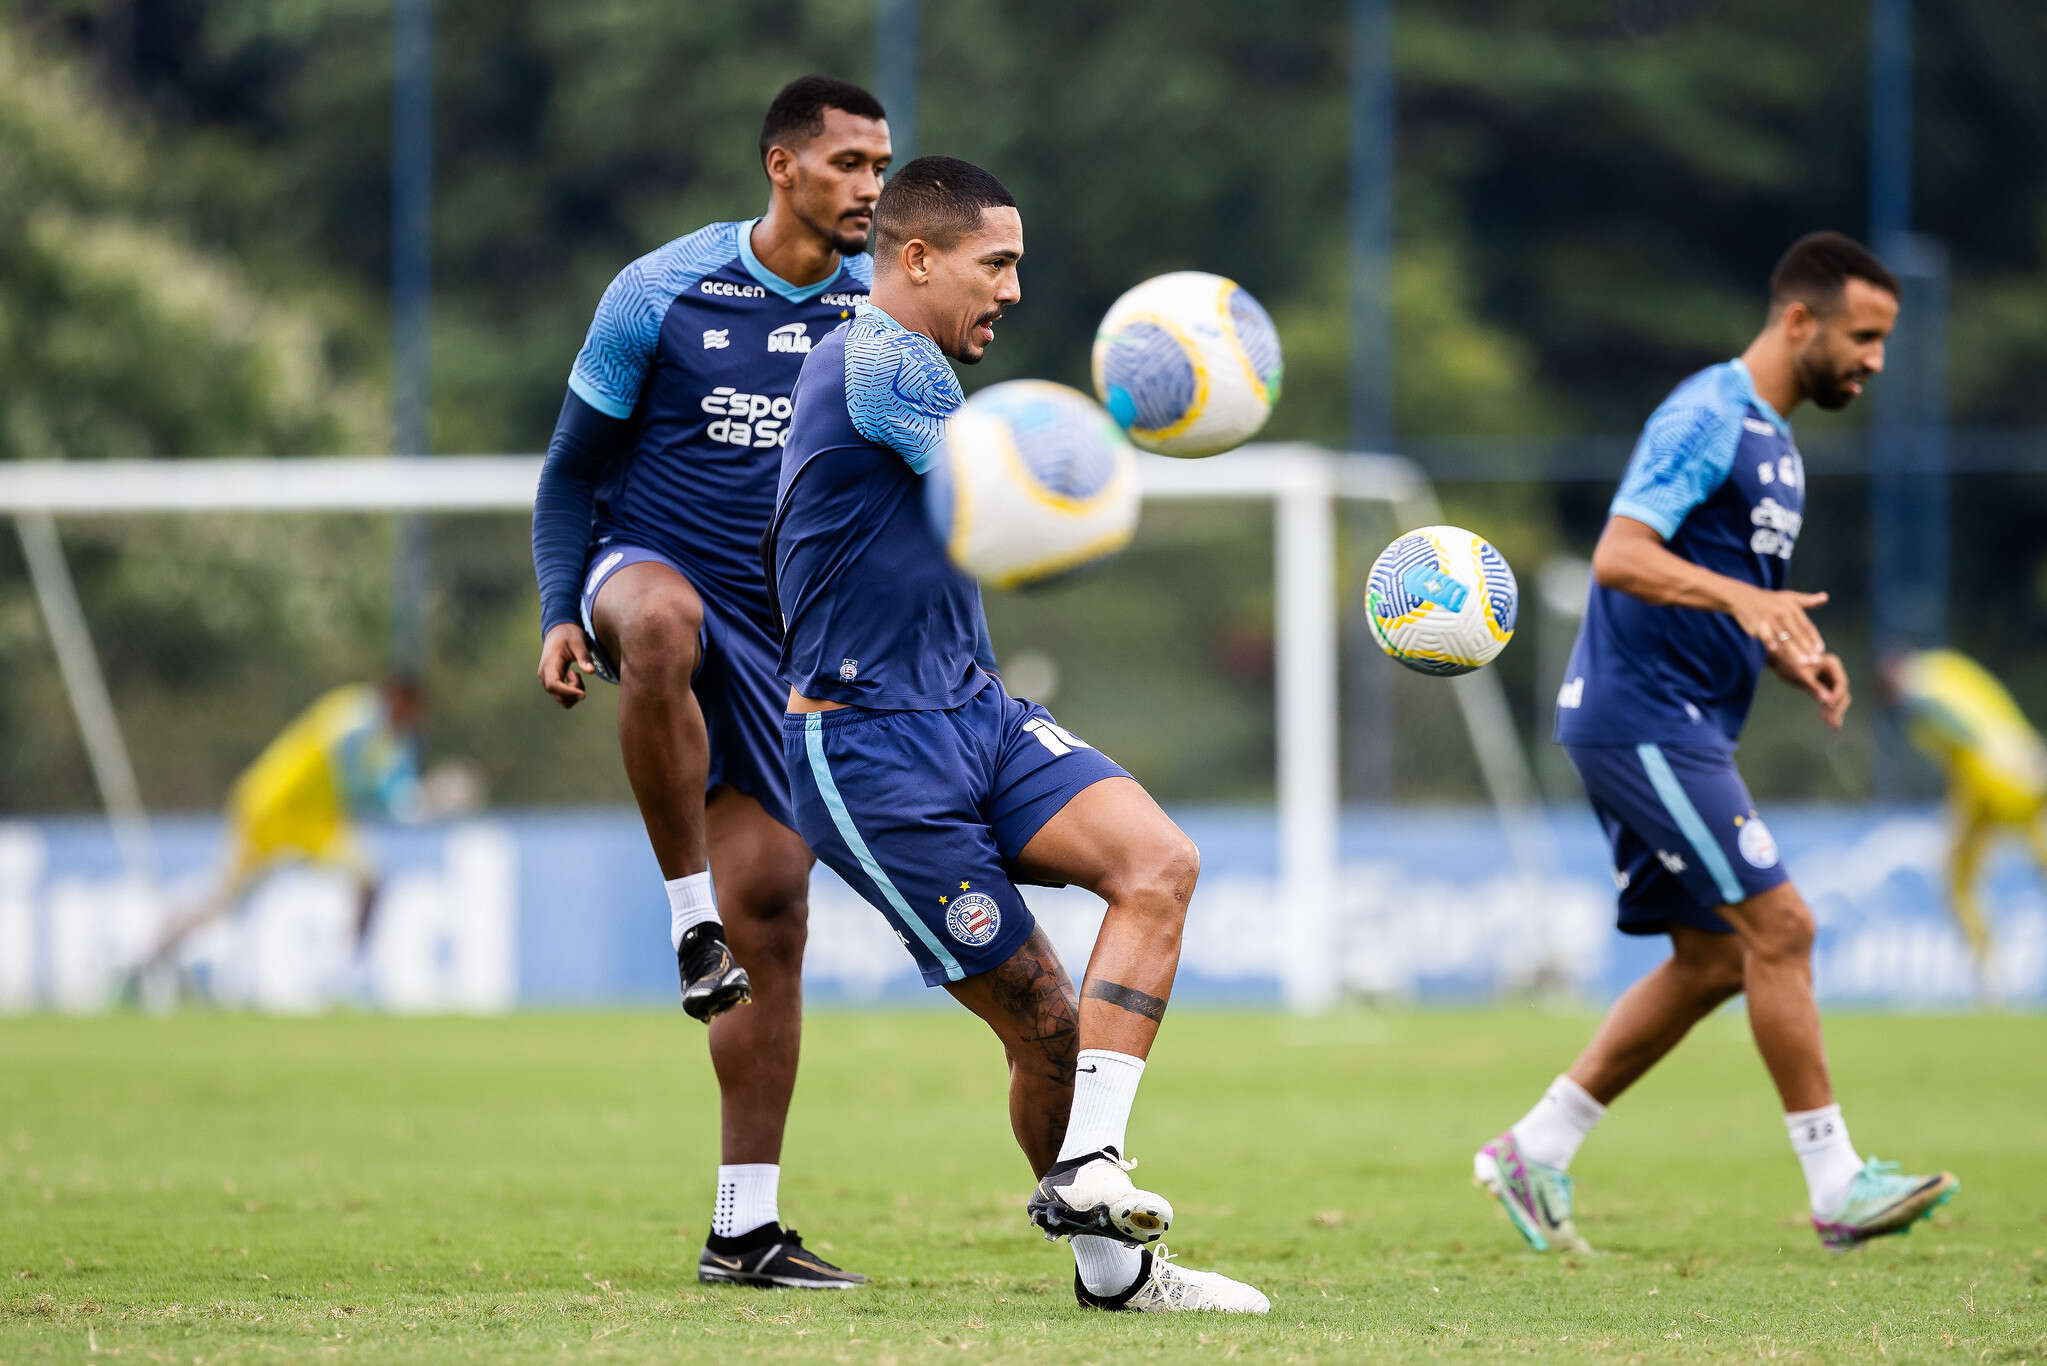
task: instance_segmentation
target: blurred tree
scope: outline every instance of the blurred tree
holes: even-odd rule
[[[1572,454],[1585,483],[1446,489],[1532,575],[1531,557],[1590,542],[1628,436],[1675,379],[1738,348],[1758,319],[1762,279],[1790,236],[1825,225],[1860,233],[1866,213],[1866,0],[1435,0],[1397,5],[1396,428],[1404,446],[1543,463]],[[0,0],[0,450],[12,456],[382,449],[392,17],[388,0]],[[953,0],[924,7],[920,146],[987,162],[1025,207],[1025,302],[973,384],[1026,373],[1083,383],[1094,322],[1116,293],[1149,273],[1191,265],[1235,275],[1267,304],[1281,327],[1290,373],[1271,435],[1334,441],[1343,427],[1347,7],[1329,0],[1216,3]],[[706,221],[757,213],[765,199],[754,144],[762,104],[778,84],[811,68],[864,80],[872,63],[870,7],[830,0],[677,6],[630,0],[437,3],[434,441],[437,450],[534,450],[550,429],[569,362],[604,283],[630,258]],[[1262,526],[1189,508],[1118,565],[1114,584],[994,602],[997,631],[1057,644],[1075,715],[1164,772],[1170,796],[1256,796],[1270,780],[1270,680],[1241,665],[1269,612]],[[2032,70],[2047,45],[2047,5],[1959,0],[1919,9],[1915,225],[1948,245],[1955,265],[1950,376],[1958,423],[2046,427],[2047,92]],[[531,800],[619,795],[608,735],[584,719],[546,727],[529,677],[533,606],[517,527],[479,524],[446,533],[435,665],[462,673],[473,700],[436,731],[481,751],[516,724],[521,752],[487,754],[500,796]],[[230,610],[201,596],[168,602],[180,576],[133,550],[94,559],[94,610],[137,660],[182,656],[152,621],[207,644],[222,676],[289,680],[379,658],[380,550]],[[1959,558],[1963,643],[2006,669],[2047,677],[2019,623],[2047,621],[2047,479],[2007,479],[1957,492],[1975,553]],[[1835,591],[1835,630],[1852,639],[1867,579],[1859,485],[1837,480],[1806,530],[1798,575]],[[1852,791],[1857,771],[1824,769],[1767,708],[1757,722],[1781,791]],[[207,757],[232,719],[201,726],[144,780],[154,796],[203,792],[225,762]],[[1837,468],[1859,460],[1861,409],[1800,417],[1807,447]],[[311,529],[262,563],[286,582],[349,551]],[[169,723],[185,695],[133,664],[122,705]],[[1548,728],[1532,657],[1502,663],[1533,730]],[[1152,660],[1154,687],[1137,695],[1110,682],[1128,657]],[[85,800],[76,758],[48,759],[40,775]],[[0,590],[0,632],[16,644],[34,620]],[[222,569],[199,531],[160,554]],[[1217,748],[1192,757],[1178,738],[1198,716]],[[70,755],[59,724],[36,739]]]

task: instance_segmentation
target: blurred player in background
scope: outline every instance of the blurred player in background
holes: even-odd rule
[[[1194,846],[1120,766],[1060,728],[1042,707],[1010,697],[990,669],[979,589],[951,565],[924,511],[923,477],[963,393],[947,360],[981,360],[1005,309],[1020,301],[1021,220],[1011,195],[985,170],[947,157],[921,157],[894,175],[876,207],[873,301],[813,350],[804,365],[766,553],[786,628],[781,657],[788,698],[784,748],[797,820],[812,849],[886,918],[932,985],[942,984],[1001,1038],[1010,1065],[1012,1128],[1039,1182],[1028,1212],[1048,1236],[1072,1234],[1079,1303],[1109,1310],[1266,1312],[1267,1299],[1247,1284],[1177,1266],[1146,1248],[1171,1222],[1171,1205],[1131,1183],[1123,1147],[1130,1108],[1171,990],[1199,858]],[[1015,882],[1083,885],[1108,905],[1080,998]]]
[[[279,734],[234,784],[227,806],[228,870],[218,890],[174,917],[131,978],[130,989],[155,1002],[171,984],[165,977],[183,944],[199,930],[233,909],[264,876],[287,862],[308,862],[347,871],[358,888],[354,937],[358,952],[369,935],[380,879],[356,836],[355,821],[365,818],[411,820],[474,803],[474,780],[455,767],[437,773],[431,801],[418,776],[419,733],[427,712],[424,691],[417,677],[395,673],[379,687],[363,684],[338,687],[317,700]]]
[[[1841,234],[1818,233],[1794,243],[1772,273],[1767,323],[1742,356],[1691,376],[1653,413],[1629,463],[1597,549],[1587,612],[1559,695],[1556,734],[1579,773],[1611,844],[1622,932],[1670,936],[1673,956],[1621,996],[1582,1055],[1521,1121],[1479,1150],[1473,1169],[1533,1248],[1584,1247],[1572,1224],[1571,1158],[1607,1108],[1721,1002],[1746,991],[1753,1036],[1784,1106],[1788,1136],[1805,1172],[1813,1223],[1825,1246],[1837,1250],[1907,1228],[1957,1189],[1953,1175],[1913,1176],[1857,1155],[1831,1087],[1812,984],[1813,917],[1782,867],[1774,840],[1753,805],[1732,756],[1764,665],[1812,696],[1835,729],[1851,704],[1847,676],[1806,613],[1827,597],[1784,587],[1804,514],[1805,474],[1785,416],[1806,399],[1829,411],[1846,406],[1878,370],[1898,311],[1898,283],[1872,254]]]
[[[763,218],[710,224],[631,263],[606,290],[575,363],[535,498],[532,550],[544,613],[540,684],[565,708],[583,700],[587,674],[619,685],[618,737],[625,768],[664,882],[685,1011],[711,1023],[710,1048],[723,1099],[722,1151],[712,1229],[698,1266],[701,1281],[840,1290],[865,1281],[822,1260],[779,1222],[780,1149],[798,1064],[810,851],[795,832],[779,745],[778,623],[770,611],[758,547],[769,522],[797,372],[810,348],[867,297],[871,265],[863,251],[891,148],[883,107],[861,87],[808,75],[778,92],[765,115],[759,148],[771,195]]]
[[[1993,837],[2006,832],[2023,836],[2043,875],[2047,877],[2047,746],[2005,688],[1978,663],[1952,649],[1911,652],[1885,660],[1880,676],[1886,701],[1897,710],[1914,744],[1946,770],[1954,830],[1948,867],[1950,906],[1969,944],[1980,989],[1992,993],[1993,928],[1976,893],[1984,855]]]

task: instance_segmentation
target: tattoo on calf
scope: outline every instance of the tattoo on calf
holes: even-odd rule
[[[1157,1022],[1161,1021],[1167,1006],[1166,1000],[1113,982],[1093,981],[1086,985],[1084,995],[1104,1001]]]

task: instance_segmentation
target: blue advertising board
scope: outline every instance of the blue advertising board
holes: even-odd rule
[[[398,1011],[470,1011],[666,1002],[676,990],[661,881],[634,812],[608,809],[498,813],[445,825],[370,828],[366,837],[385,879],[375,929],[360,954],[352,946],[353,894],[343,874],[311,867],[283,867],[247,896],[238,911],[192,939],[180,964],[186,985],[224,1004],[283,1011],[321,1009],[338,1002]],[[1396,1001],[1481,1001],[1534,990],[1606,1001],[1664,955],[1662,939],[1628,939],[1612,931],[1612,876],[1593,819],[1578,807],[1548,812],[1558,862],[1533,876],[1513,867],[1498,819],[1487,809],[1353,808],[1341,825],[1341,872],[1333,905],[1301,908],[1278,878],[1275,821],[1270,810],[1191,807],[1174,813],[1203,850],[1203,873],[1187,928],[1176,1002],[1278,1006],[1303,948],[1345,996]],[[105,823],[84,817],[0,823],[0,1010],[104,1008],[168,916],[206,896],[217,874],[219,821],[195,816],[158,822],[159,873],[145,880],[127,876]],[[1770,817],[1779,847],[1820,923],[1815,972],[1823,1001],[1883,1008],[1944,1008],[1970,1002],[1978,988],[1962,941],[1944,909],[1945,826],[1938,812],[1922,809],[1781,808]],[[806,992],[815,1003],[930,1000],[887,924],[822,868],[813,881]],[[2007,1005],[2047,1004],[2047,885],[2017,847],[1991,858],[1984,894],[2000,940],[1992,990]],[[1029,900],[1070,965],[1083,965],[1101,917],[1101,902],[1078,890],[1031,890]]]

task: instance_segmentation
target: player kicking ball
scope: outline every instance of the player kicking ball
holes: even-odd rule
[[[1784,1106],[1787,1132],[1806,1176],[1813,1224],[1825,1247],[1840,1251],[1908,1228],[1959,1189],[1952,1174],[1910,1175],[1857,1153],[1830,1084],[1812,983],[1813,916],[1792,885],[1732,755],[1764,665],[1817,700],[1823,720],[1838,729],[1851,701],[1846,673],[1806,614],[1827,596],[1786,590],[1789,560],[1804,517],[1805,474],[1785,416],[1804,400],[1839,410],[1878,372],[1900,302],[1897,281],[1871,253],[1843,235],[1819,232],[1795,242],[1772,273],[1767,323],[1742,356],[1687,378],[1652,415],[1632,456],[1595,553],[1588,609],[1559,695],[1556,734],[1576,768],[1611,844],[1622,932],[1670,936],[1672,956],[1621,996],[1583,1052],[1523,1119],[1477,1152],[1473,1170],[1533,1248],[1586,1248],[1572,1225],[1571,1159],[1611,1104],[1680,1041],[1694,1024],[1732,996],[1746,992],[1752,1034]]]
[[[1021,219],[1009,193],[988,172],[954,158],[924,157],[895,173],[876,204],[874,294],[851,322],[816,345],[803,365],[766,554],[786,626],[780,662],[789,690],[783,740],[798,827],[814,851],[887,919],[931,984],[941,984],[996,1032],[1009,1059],[1011,1126],[1039,1181],[1028,1215],[1049,1236],[1071,1236],[1080,1304],[1106,1310],[1267,1312],[1268,1299],[1247,1284],[1172,1264],[1154,1244],[1173,1220],[1170,1202],[1131,1183],[1124,1136],[1134,1097],[1171,990],[1199,853],[1123,768],[1058,728],[1044,708],[1009,696],[976,655],[983,628],[978,588],[951,565],[926,516],[922,480],[963,392],[947,361],[979,362],[1005,309],[1020,300]],[[1082,885],[1108,906],[1080,996],[1017,889],[1016,882]]]
[[[814,75],[787,85],[768,107],[759,147],[771,197],[763,218],[711,224],[630,263],[606,290],[576,361],[535,499],[532,549],[544,615],[540,683],[565,708],[579,703],[591,673],[619,685],[618,733],[624,766],[665,883],[684,1010],[710,1025],[710,1048],[723,1099],[722,1157],[711,1233],[698,1265],[702,1282],[839,1290],[865,1282],[821,1258],[778,1222],[779,1155],[798,1064],[810,853],[795,829],[777,731],[785,692],[777,673],[779,626],[770,610],[757,547],[772,511],[793,386],[806,352],[866,297],[870,272],[863,248],[891,145],[882,107],[861,87]]]

